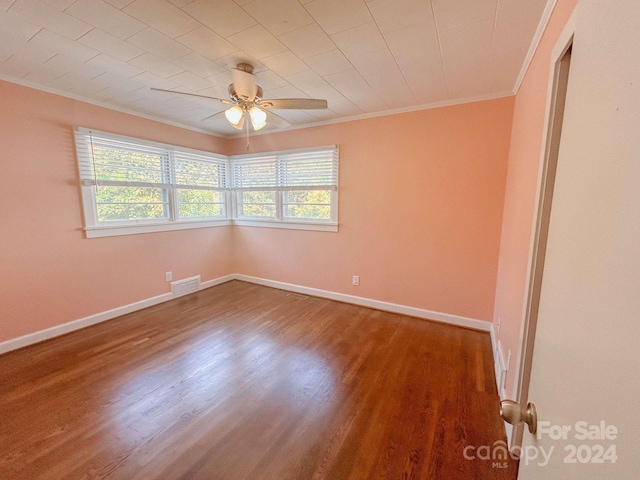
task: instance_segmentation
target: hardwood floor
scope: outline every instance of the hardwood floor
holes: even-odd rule
[[[483,333],[235,281],[32,346],[0,356],[0,479],[204,479],[208,480],[363,479],[515,479],[515,465],[498,469],[493,460],[465,460],[464,447],[492,446],[505,435],[499,415],[489,336]]]

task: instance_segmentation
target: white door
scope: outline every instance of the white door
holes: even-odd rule
[[[576,10],[571,65],[540,298],[528,399],[536,405],[538,414],[538,433],[536,437],[525,431],[518,479],[522,480],[537,479],[640,479],[640,0],[582,0]]]

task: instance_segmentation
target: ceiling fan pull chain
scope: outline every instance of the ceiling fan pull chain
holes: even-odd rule
[[[248,153],[250,148],[249,131],[249,123],[251,122],[245,121],[246,129],[246,150]],[[245,114],[246,116],[246,111]]]

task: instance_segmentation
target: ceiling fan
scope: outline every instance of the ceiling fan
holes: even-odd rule
[[[157,88],[150,88],[153,90],[210,99],[232,106],[224,111],[225,117],[234,128],[242,130],[245,123],[245,118],[248,117],[247,128],[248,135],[249,122],[255,131],[262,129],[267,124],[267,109],[328,109],[327,101],[322,99],[296,98],[272,99],[263,99],[263,90],[256,82],[256,78],[253,72],[255,67],[246,63],[240,63],[232,70],[233,82],[228,86],[229,99]],[[222,112],[220,112],[206,118],[210,118]]]

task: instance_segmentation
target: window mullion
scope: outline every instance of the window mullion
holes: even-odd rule
[[[225,189],[224,193],[225,209],[226,218],[231,219],[235,219],[237,215],[236,214],[236,201],[233,178],[233,165],[231,161],[227,159],[224,166],[225,170],[225,175],[223,181],[225,185],[222,185]]]
[[[167,164],[163,170],[168,177],[166,181],[167,184],[171,185],[166,191],[168,196],[169,214],[169,220],[175,222],[178,218],[178,193],[175,186],[176,182],[175,159],[173,154],[173,150],[169,150],[168,154],[165,160]]]
[[[283,217],[283,193],[281,189],[285,172],[283,170],[284,166],[279,157],[276,157],[276,187],[277,189],[275,193],[276,211],[276,220],[282,221]]]
[[[237,218],[237,192],[232,189],[228,189],[225,193],[225,197],[227,212],[227,218],[233,219]]]
[[[283,204],[284,198],[284,193],[282,190],[278,189],[276,192],[275,196],[276,206],[276,218],[278,221],[282,221],[283,217],[283,212],[284,208]]]
[[[337,223],[338,196],[338,192],[337,189],[331,189],[330,192],[330,217],[331,221]]]

